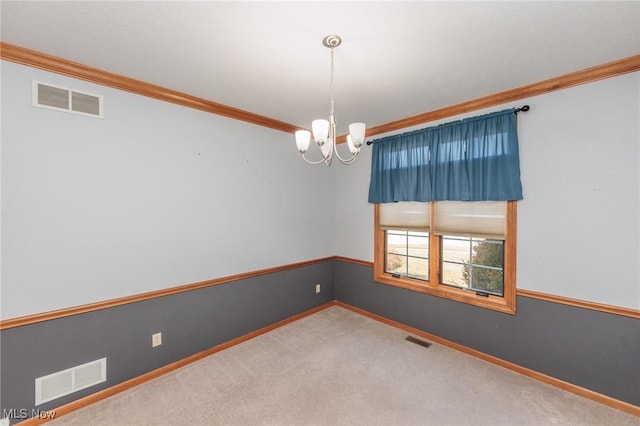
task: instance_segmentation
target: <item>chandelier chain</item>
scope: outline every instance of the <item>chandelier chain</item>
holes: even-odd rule
[[[334,117],[334,47],[331,47],[331,64],[330,85],[330,117]]]

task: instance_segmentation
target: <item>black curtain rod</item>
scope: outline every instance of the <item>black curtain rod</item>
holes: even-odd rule
[[[518,112],[526,112],[530,110],[530,106],[528,105],[523,105],[522,107],[518,108],[517,107],[514,111],[515,114],[518,114]],[[373,140],[370,140],[366,142],[366,145],[371,145],[373,142]]]

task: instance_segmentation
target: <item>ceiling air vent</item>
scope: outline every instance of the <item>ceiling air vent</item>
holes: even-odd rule
[[[106,381],[106,357],[92,362],[91,362],[35,379],[35,405],[41,404]]]
[[[33,81],[33,105],[40,107],[79,114],[99,118],[103,118],[103,100],[101,95],[95,95],[37,81]]]

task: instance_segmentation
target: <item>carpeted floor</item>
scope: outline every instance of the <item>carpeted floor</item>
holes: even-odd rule
[[[50,425],[411,425],[640,425],[640,419],[630,415],[437,344],[427,348],[405,340],[405,332],[338,307],[325,310],[228,349],[144,384],[57,419]]]

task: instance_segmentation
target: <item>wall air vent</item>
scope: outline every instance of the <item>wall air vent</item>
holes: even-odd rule
[[[35,379],[35,405],[41,404],[106,381],[106,358],[97,360],[65,370],[54,373]]]
[[[99,118],[103,118],[103,98],[99,95],[95,95],[37,81],[33,81],[33,106],[46,108]]]

